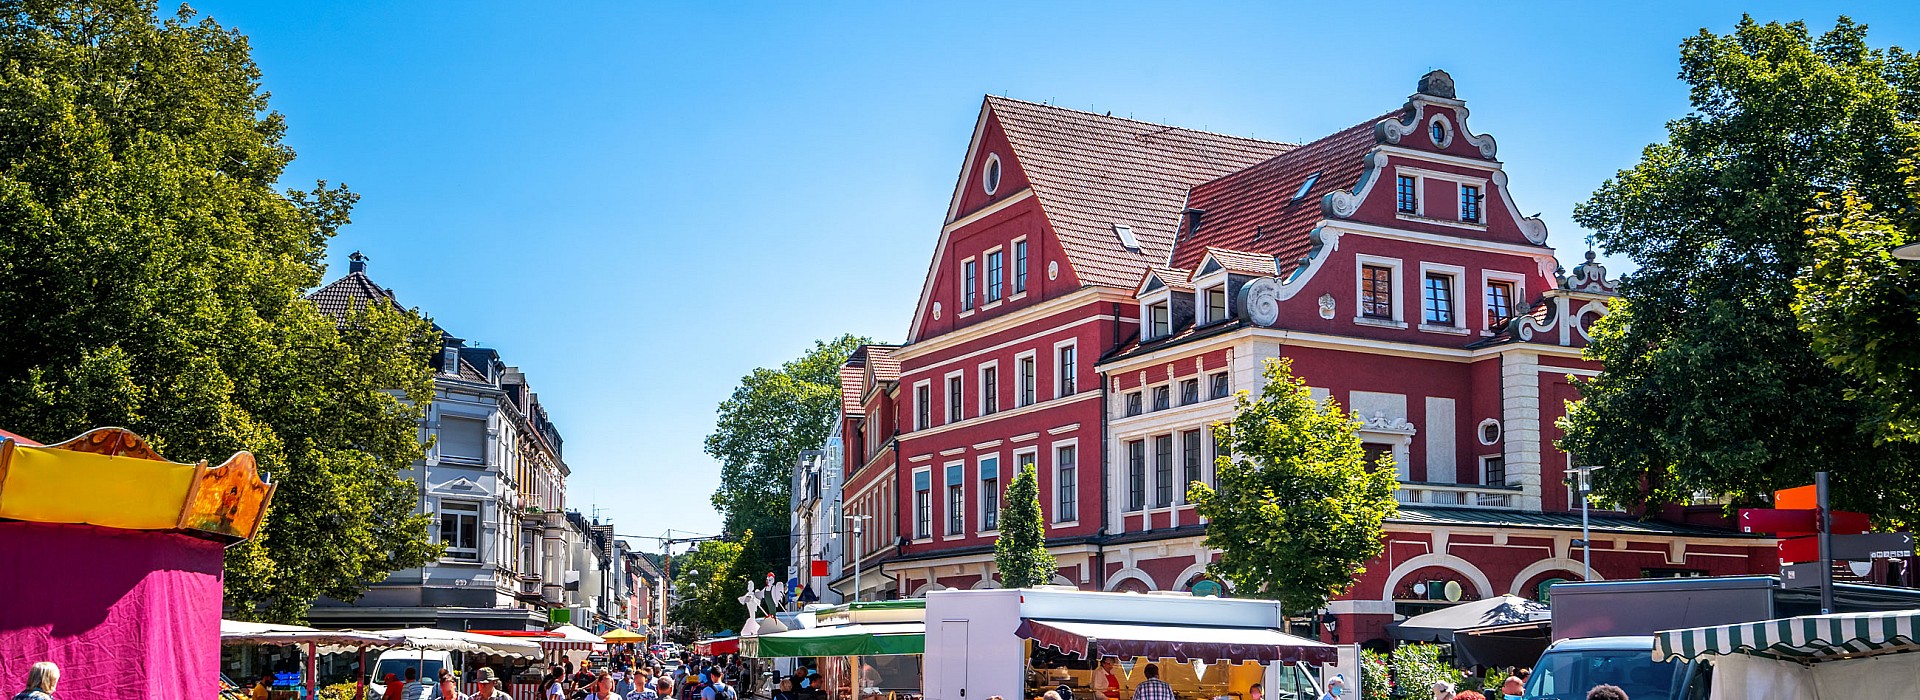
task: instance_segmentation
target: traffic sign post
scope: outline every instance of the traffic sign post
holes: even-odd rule
[[[1795,564],[1813,562],[1820,560],[1820,553],[1817,536],[1803,536],[1805,537],[1787,538],[1781,539],[1777,544],[1779,560],[1784,564]]]
[[[1818,534],[1818,509],[1740,509],[1738,519],[1741,532],[1775,534],[1783,538]],[[1831,533],[1836,534],[1857,534],[1869,532],[1871,519],[1866,514],[1848,511],[1832,511],[1831,516]]]
[[[1815,485],[1818,513],[1818,535],[1820,571],[1818,573],[1821,591],[1821,614],[1832,614],[1833,608],[1832,562],[1830,507],[1830,494],[1828,473],[1824,471],[1815,473]]]
[[[1820,585],[1819,564],[1815,562],[1805,562],[1782,566],[1780,573],[1782,587],[1788,589],[1802,589],[1818,587]]]

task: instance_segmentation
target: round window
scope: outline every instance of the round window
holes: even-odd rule
[[[989,195],[995,194],[1000,183],[1002,174],[1000,158],[995,154],[989,154],[982,173],[982,182],[985,193]]]
[[[1429,133],[1432,144],[1438,148],[1445,148],[1450,145],[1450,124],[1443,116],[1435,115],[1429,122]]]
[[[1482,445],[1493,445],[1500,441],[1502,431],[1500,422],[1496,419],[1489,418],[1483,421],[1479,426],[1479,440]]]

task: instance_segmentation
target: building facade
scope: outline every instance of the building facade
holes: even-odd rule
[[[423,567],[393,572],[352,603],[321,598],[309,614],[313,624],[324,627],[388,628],[421,626],[460,629],[539,630],[548,626],[552,609],[568,604],[564,580],[572,567],[569,553],[581,538],[566,521],[565,482],[570,470],[562,457],[562,440],[523,372],[504,363],[493,349],[466,346],[465,341],[437,327],[444,339],[440,351],[431,360],[435,393],[419,431],[422,441],[433,440],[427,455],[407,474],[419,490],[417,510],[432,519],[431,536],[447,548],[440,559]],[[350,258],[349,273],[309,295],[319,309],[340,321],[371,304],[398,306],[393,294],[367,277],[365,259],[357,253]]]
[[[1001,490],[1020,467],[1036,468],[1059,583],[1100,590],[1219,592],[1228,587],[1206,575],[1205,524],[1186,501],[1186,484],[1210,481],[1217,456],[1211,425],[1231,417],[1239,392],[1261,390],[1266,361],[1286,359],[1319,397],[1356,413],[1368,454],[1393,459],[1402,511],[1389,523],[1385,553],[1317,619],[1326,639],[1377,640],[1388,621],[1455,601],[1511,593],[1539,597],[1548,582],[1582,577],[1578,503],[1564,483],[1577,458],[1553,447],[1565,401],[1577,398],[1570,379],[1599,373],[1581,354],[1591,324],[1606,313],[1613,284],[1594,260],[1563,271],[1539,219],[1522,215],[1490,136],[1473,132],[1450,77],[1436,70],[1401,107],[1303,145],[1258,141],[988,96],[983,106],[904,346],[886,351],[897,377],[861,386],[867,460],[848,480],[849,511],[891,516],[897,534],[862,542],[896,595],[995,585],[992,559]],[[1592,526],[1593,578],[1773,572],[1773,542],[1728,530],[1714,505],[1676,506],[1654,520],[1603,512]],[[882,483],[893,489],[890,514],[872,502]]]

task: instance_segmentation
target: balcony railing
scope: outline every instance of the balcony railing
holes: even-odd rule
[[[1466,484],[1452,484],[1417,482],[1401,482],[1395,493],[1396,500],[1403,504],[1499,508],[1516,508],[1520,489],[1516,486],[1497,486]]]

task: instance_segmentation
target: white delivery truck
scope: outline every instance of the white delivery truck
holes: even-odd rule
[[[1025,589],[945,590],[926,595],[924,678],[924,700],[1032,699],[1062,687],[1076,700],[1131,700],[1133,688],[1145,679],[1149,664],[1180,700],[1247,700],[1252,684],[1261,683],[1269,700],[1315,700],[1321,689],[1311,669],[1336,660],[1337,647],[1284,633],[1285,621],[1278,602],[1165,594],[1086,592],[1063,586]]]

